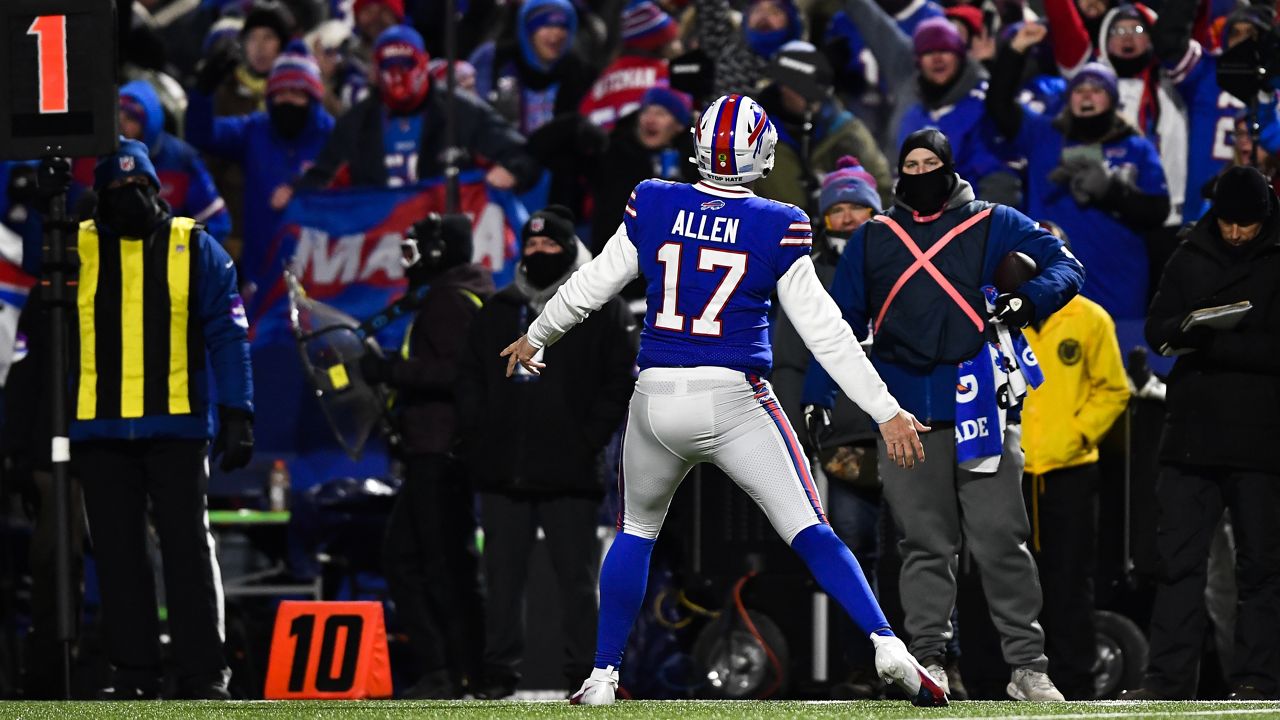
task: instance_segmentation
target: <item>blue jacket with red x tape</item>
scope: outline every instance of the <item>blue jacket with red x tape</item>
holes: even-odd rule
[[[1036,262],[1038,273],[1019,288],[1033,304],[1037,321],[1051,315],[1081,290],[1085,269],[1057,238],[1011,207],[976,200],[969,184],[960,178],[942,213],[922,218],[902,202],[855,231],[839,261],[830,291],[855,334],[863,340],[871,329],[875,330],[870,357],[892,394],[903,407],[925,423],[955,421],[956,364],[977,355],[989,332],[982,286],[992,285],[996,267],[1009,252],[1022,252]],[[832,407],[837,387],[818,363],[811,363],[805,384],[804,403]]]

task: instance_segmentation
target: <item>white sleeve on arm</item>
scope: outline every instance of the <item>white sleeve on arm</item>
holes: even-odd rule
[[[600,255],[578,269],[556,293],[529,327],[527,337],[535,347],[544,348],[550,345],[621,291],[639,272],[637,251],[627,234],[624,224],[620,224],[618,229],[607,243]]]
[[[810,351],[846,395],[869,415],[878,424],[888,421],[898,413],[900,408],[857,341],[835,302],[818,279],[811,258],[806,256],[799,258],[778,281],[777,290],[782,307]]]

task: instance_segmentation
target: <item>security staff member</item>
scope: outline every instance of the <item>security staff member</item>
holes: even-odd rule
[[[970,184],[956,174],[951,145],[943,133],[927,128],[908,135],[901,149],[894,207],[861,226],[850,239],[836,269],[831,292],[855,334],[865,338],[869,323],[875,327],[871,359],[895,398],[934,431],[921,436],[928,462],[910,472],[890,461],[903,449],[878,445],[884,496],[902,534],[901,592],[911,651],[941,686],[947,687],[943,652],[952,635],[951,619],[956,593],[957,552],[962,541],[976,559],[1006,661],[1014,669],[1007,690],[1016,700],[1063,700],[1048,676],[1043,633],[1037,621],[1042,601],[1033,561],[1025,546],[1029,525],[1020,492],[1023,466],[1017,405],[1010,407],[999,468],[993,473],[970,472],[956,464],[957,364],[978,356],[987,342],[989,322],[981,287],[994,284],[995,269],[1009,252],[1023,252],[1034,260],[1040,272],[1014,292],[997,297],[994,314],[1009,328],[1021,328],[1056,311],[1080,290],[1084,270],[1054,237],[1013,208],[976,200]],[[835,383],[814,363],[806,379],[805,404],[832,407]]]
[[[156,698],[161,674],[157,607],[146,543],[148,511],[159,537],[179,698],[226,699],[230,673],[224,654],[222,590],[206,513],[207,447],[212,428],[205,362],[211,362],[221,425],[214,449],[224,471],[246,466],[252,455],[252,386],[246,321],[231,258],[193,219],[175,217],[158,195],[160,184],[144,144],[124,139],[118,152],[98,158],[93,183],[99,198],[95,217],[80,224],[78,236],[79,279],[76,297],[79,345],[73,352],[71,448],[73,466],[81,480],[103,604],[105,640],[114,683],[102,693],[106,699]]]

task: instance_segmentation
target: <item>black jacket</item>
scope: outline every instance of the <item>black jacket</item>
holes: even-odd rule
[[[1212,209],[1203,217],[1169,259],[1150,308],[1145,334],[1151,347],[1179,346],[1181,322],[1190,310],[1248,300],[1254,306],[1235,329],[1214,331],[1207,346],[1178,358],[1168,378],[1167,413],[1160,451],[1161,462],[1280,472],[1280,342],[1280,206],[1273,195],[1271,214],[1256,239],[1235,253],[1221,240]]]
[[[591,180],[594,202],[593,216],[590,242],[594,253],[599,254],[608,240],[622,222],[624,209],[631,193],[640,182],[658,176],[659,168],[655,168],[655,153],[642,145],[637,135],[639,112],[634,112],[620,119],[610,134],[608,147],[601,162],[594,166]],[[677,152],[681,176],[672,180],[695,183],[700,179],[694,164],[687,160],[694,155],[692,134],[680,131],[671,145]]]
[[[494,294],[495,288],[490,271],[476,264],[466,264],[449,269],[432,280],[430,289],[423,298],[409,331],[408,358],[392,364],[389,383],[396,389],[403,449],[406,454],[446,453],[453,447],[455,439],[455,388],[460,357],[463,353],[468,329],[484,303]]]
[[[339,117],[327,144],[299,182],[300,189],[318,189],[327,186],[345,166],[352,186],[386,187],[387,179],[384,157],[383,125],[384,109],[376,90]],[[502,165],[516,177],[518,190],[528,189],[538,178],[540,169],[525,149],[524,140],[516,130],[483,101],[471,93],[460,91],[455,94],[457,142],[465,154],[460,164],[464,170],[481,158]],[[425,116],[418,159],[418,177],[424,179],[444,177],[445,129],[447,91],[439,85],[432,87],[421,109]]]
[[[523,495],[574,495],[597,498],[603,494],[601,452],[624,418],[634,383],[633,369],[637,350],[631,330],[634,323],[624,303],[614,298],[545,351],[546,367],[539,376],[505,377],[506,360],[498,353],[525,332],[536,315],[514,285],[503,289],[482,309],[471,325],[457,386],[464,456],[478,490]]]

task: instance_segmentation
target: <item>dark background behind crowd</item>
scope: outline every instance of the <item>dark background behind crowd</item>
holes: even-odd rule
[[[543,687],[570,687],[590,662],[599,538],[609,537],[612,471],[635,356],[636,308],[617,300],[550,352],[545,376],[503,379],[496,352],[524,330],[559,286],[614,234],[632,188],[643,179],[696,180],[689,129],[699,109],[722,93],[748,93],[763,105],[779,132],[776,166],[753,190],[800,207],[814,219],[819,272],[828,283],[849,232],[894,202],[894,163],[903,137],[932,126],[950,138],[956,170],[980,199],[1012,205],[1064,238],[1086,269],[1086,308],[1027,331],[1038,354],[1060,359],[1070,388],[1026,415],[1027,501],[1045,593],[1079,602],[1044,610],[1051,672],[1070,698],[1139,687],[1153,697],[1277,693],[1277,650],[1258,646],[1280,616],[1280,463],[1274,441],[1280,349],[1276,307],[1280,130],[1275,89],[1251,77],[1250,66],[1280,64],[1274,3],[1237,0],[949,0],[459,0],[453,94],[446,87],[444,0],[139,0],[120,8],[120,130],[145,144],[172,214],[196,219],[244,269],[267,263],[286,208],[299,193],[351,187],[400,188],[445,176],[446,122],[453,115],[457,166],[481,171],[489,188],[519,194],[531,216],[521,229],[513,283],[500,288],[472,258],[466,222],[432,220],[406,255],[410,290],[429,287],[403,344],[360,364],[366,380],[398,392],[403,484],[378,558],[334,572],[331,592],[389,598],[399,691],[417,697],[505,697],[522,687],[534,654],[556,669]],[[38,384],[15,369],[6,396],[4,447],[10,533],[33,551],[4,550],[5,645],[0,653],[0,695],[43,697],[55,693],[38,607],[46,603],[48,460],[40,456]],[[872,445],[853,408],[837,409],[837,429],[823,440],[830,516],[892,607],[896,534],[882,507]],[[1112,678],[1063,628],[1095,605],[1120,611],[1151,636],[1151,673]],[[1001,664],[980,595],[961,586],[957,635],[945,658],[952,689],[964,693],[960,657],[974,697],[985,697],[983,663]],[[40,273],[40,206],[33,163],[0,162],[0,221],[21,244],[23,270]],[[687,531],[669,552],[662,589],[699,574],[706,500],[672,516]],[[775,385],[796,428],[806,425],[798,396],[808,358],[780,328]],[[1177,325],[1189,310],[1242,300],[1255,306],[1239,328],[1186,335]],[[838,677],[806,692],[865,698],[880,693],[852,639]],[[648,669],[689,643],[659,611],[633,666]],[[82,219],[94,216],[93,159],[75,160],[70,204]],[[522,607],[551,588],[558,636],[524,624]],[[753,538],[751,510],[729,505],[724,514],[743,525],[715,536]],[[240,664],[234,694],[259,694],[261,667]],[[38,323],[25,320],[29,367],[41,352]],[[722,600],[705,582],[691,609]],[[88,665],[95,647],[90,623],[79,652]],[[256,423],[293,423],[259,407]],[[1215,197],[1247,198],[1220,212]],[[1175,366],[1162,346],[1186,353]],[[1053,479],[1069,469],[1073,487]]]

